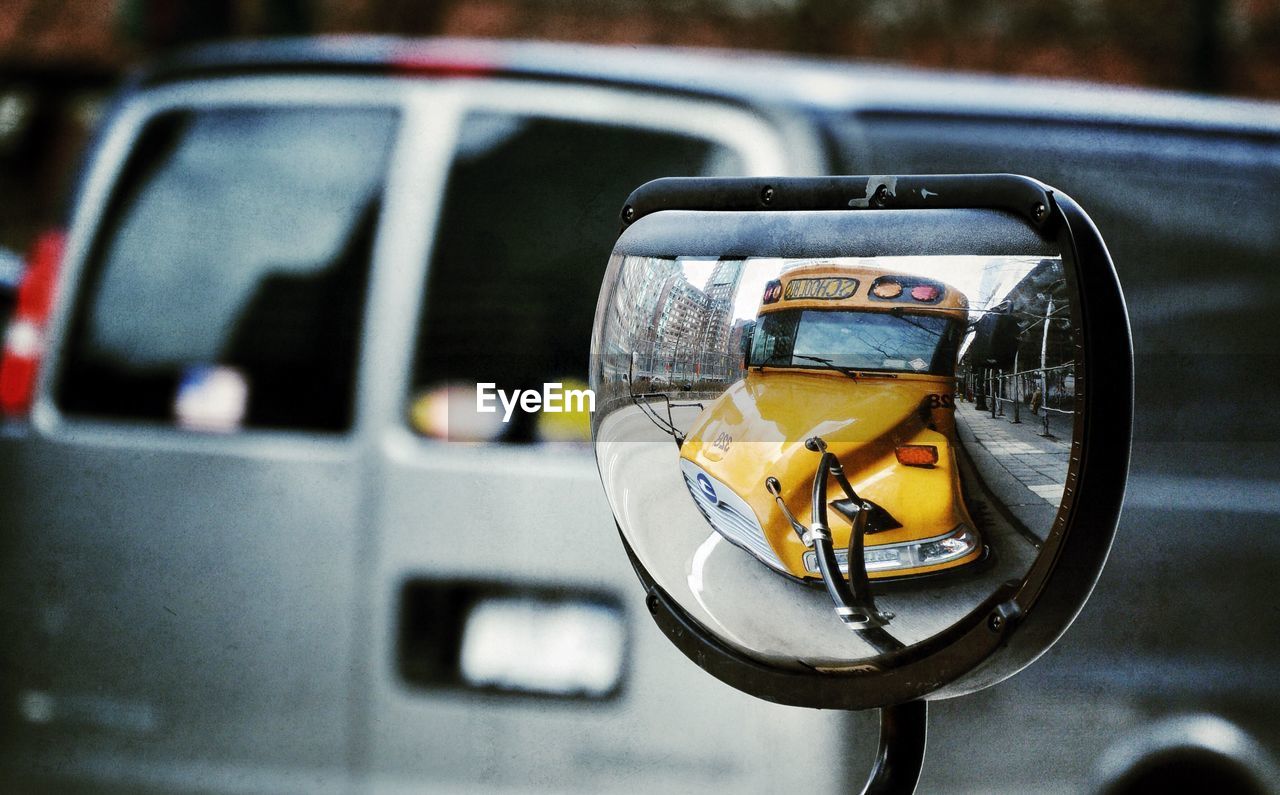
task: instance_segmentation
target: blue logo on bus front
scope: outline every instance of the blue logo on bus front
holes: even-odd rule
[[[699,485],[705,495],[714,503],[718,504],[719,500],[715,489],[709,477],[705,474],[699,473],[696,478]]]

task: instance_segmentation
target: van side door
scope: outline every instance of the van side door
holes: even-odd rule
[[[371,586],[367,773],[378,783],[406,776],[448,787],[478,781],[491,788],[682,789],[705,787],[774,791],[801,775],[808,741],[837,743],[844,718],[776,707],[724,689],[673,651],[641,610],[590,451],[585,411],[476,411],[477,384],[507,391],[585,388],[589,339],[598,288],[619,223],[621,202],[635,186],[655,177],[683,174],[777,174],[795,170],[782,137],[756,113],[718,103],[639,91],[533,82],[469,81],[459,91],[455,117],[446,123],[436,105],[433,118],[456,136],[441,198],[422,208],[435,233],[424,244],[424,268],[400,272],[390,293],[422,295],[421,304],[387,325],[388,339],[409,339],[403,359],[386,363],[380,404],[388,411],[376,504],[380,543],[366,582]],[[561,658],[552,652],[576,638]]]

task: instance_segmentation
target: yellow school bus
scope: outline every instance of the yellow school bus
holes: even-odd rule
[[[805,446],[806,439],[820,437],[837,457],[858,497],[872,504],[863,550],[868,577],[875,579],[906,577],[960,567],[978,560],[985,554],[981,538],[965,507],[956,463],[954,410],[956,357],[969,320],[965,294],[942,282],[859,265],[813,261],[793,266],[766,285],[744,358],[745,374],[699,414],[681,446],[681,467],[688,487],[703,515],[720,534],[778,572],[806,581],[821,578],[815,557],[765,486],[768,479],[776,478],[780,498],[802,525],[810,524],[812,487],[819,455]],[[847,575],[847,550],[856,509],[832,480],[829,486],[829,523],[841,568]]]

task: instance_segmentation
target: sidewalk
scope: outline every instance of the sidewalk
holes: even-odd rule
[[[1023,421],[1017,425],[1011,422],[1011,415],[992,418],[989,413],[975,410],[972,403],[958,402],[955,414],[960,442],[972,460],[985,485],[1025,527],[1032,535],[1043,540],[1052,524],[1064,490],[1070,455],[1070,438],[1046,438],[1039,435],[1043,428],[1042,419],[1023,410]]]

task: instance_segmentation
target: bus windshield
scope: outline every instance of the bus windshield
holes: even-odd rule
[[[748,366],[815,368],[825,366],[854,370],[915,372],[954,377],[958,347],[963,331],[960,321],[940,314],[906,314],[849,310],[825,310],[797,309],[772,312],[760,316],[753,337]]]

